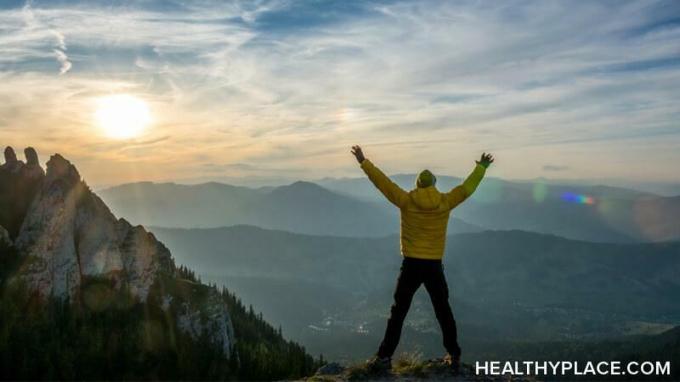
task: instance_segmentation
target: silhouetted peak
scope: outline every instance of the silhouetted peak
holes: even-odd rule
[[[0,166],[4,170],[9,171],[9,173],[17,175],[17,174],[21,173],[24,167],[24,163],[18,160],[16,154],[14,150],[11,146],[7,146],[4,151],[5,163]]]
[[[31,147],[25,148],[24,153],[27,161],[26,165],[24,162],[17,159],[16,153],[11,146],[7,146],[4,151],[5,163],[0,166],[0,168],[7,170],[11,173],[21,177],[32,178],[40,177],[45,174],[38,162],[38,156],[36,151]]]
[[[62,179],[66,181],[70,184],[74,184],[80,181],[80,176],[76,168],[67,160],[59,154],[53,154],[47,164],[47,177],[48,181],[52,181],[56,179]]]
[[[32,147],[29,147],[25,148],[24,153],[26,160],[26,164],[30,166],[39,166],[38,154],[37,154],[36,150]]]
[[[7,146],[4,151],[5,163],[6,164],[13,164],[17,162],[18,162],[15,151],[14,150],[11,146]]]

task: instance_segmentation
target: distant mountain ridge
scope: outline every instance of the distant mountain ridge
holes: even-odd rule
[[[128,217],[133,222],[147,225],[182,228],[210,228],[243,224],[306,234],[357,237],[382,236],[399,232],[398,212],[365,177],[360,178],[322,179],[316,183],[300,181],[283,186],[251,188],[217,183],[190,185],[145,182],[122,185],[100,191],[102,197],[115,213]],[[680,235],[680,197],[665,197],[618,187],[573,185],[548,182],[511,182],[487,176],[472,197],[453,211],[449,229],[451,233],[478,232],[487,229],[506,230],[515,229],[552,234],[578,240],[623,243],[678,240]],[[437,187],[441,190],[450,189],[461,182],[461,178],[440,176]],[[394,181],[407,190],[413,187],[413,175],[399,174],[393,176]]]
[[[454,210],[454,215],[467,223],[486,228],[501,230],[514,229],[553,234],[573,239],[603,242],[671,241],[680,239],[680,197],[666,197],[619,187],[575,184],[538,180],[532,182],[508,181],[488,176],[482,182],[472,198]],[[320,179],[319,184],[331,190],[366,201],[377,201],[381,197],[365,177],[334,179]],[[437,188],[447,190],[462,182],[460,177],[438,176]],[[397,174],[391,178],[403,188],[412,188],[415,175]]]
[[[146,225],[182,228],[210,228],[243,224],[307,234],[342,236],[382,236],[392,234],[399,231],[398,210],[389,209],[377,203],[363,201],[336,193],[311,182],[298,181],[288,185],[276,187],[250,188],[214,183],[183,185],[171,183],[153,183],[147,182],[127,184],[103,190],[99,193],[113,211],[137,223]],[[458,232],[480,231],[480,227],[457,221],[452,228]]]

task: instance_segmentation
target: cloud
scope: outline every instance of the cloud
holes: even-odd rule
[[[541,168],[545,171],[557,172],[561,171],[565,171],[569,169],[569,166],[559,165],[545,165]]]
[[[52,35],[55,41],[52,51],[57,61],[60,65],[59,74],[62,75],[68,72],[72,68],[72,64],[69,59],[66,53],[67,48],[64,34],[57,30],[52,28],[35,15],[32,6],[32,1],[26,1],[22,7],[19,15],[15,15],[13,11],[4,11],[9,15],[3,15],[5,19],[17,18],[23,21],[23,25],[16,29],[8,38],[9,42],[15,44],[15,46],[8,45],[7,50],[12,52],[10,54],[15,56],[14,62],[20,62],[26,58],[30,58],[32,54],[40,51],[37,45],[42,45],[47,33]],[[10,22],[10,31],[12,25],[19,26],[20,24]],[[45,57],[42,53],[37,57]]]
[[[287,177],[304,175],[306,170],[305,168],[284,167],[270,166],[259,166],[248,163],[233,163],[221,164],[209,162],[207,163],[202,163],[200,167],[204,172],[205,175],[239,176],[289,176]]]
[[[56,40],[56,46],[59,50],[63,51],[67,50],[65,39],[64,35],[58,31],[54,30],[49,31],[53,34]]]
[[[57,60],[61,65],[59,72],[60,76],[66,73],[72,68],[72,64],[69,60],[67,55],[62,51],[58,49],[54,49],[53,51]]]
[[[346,147],[361,142],[386,165],[403,172],[443,162],[446,173],[465,174],[469,162],[463,159],[487,149],[517,160],[504,163],[506,176],[536,177],[522,159],[528,152],[548,153],[550,162],[566,164],[562,172],[576,177],[584,169],[577,161],[592,161],[602,150],[621,160],[591,170],[625,177],[627,167],[648,164],[661,153],[650,148],[657,144],[668,145],[672,153],[662,163],[680,161],[677,91],[680,86],[680,23],[671,17],[680,7],[661,2],[632,1],[615,7],[599,2],[496,3],[428,1],[356,1],[319,5],[312,2],[267,1],[249,2],[165,2],[153,0],[116,6],[107,2],[27,3],[23,8],[0,10],[0,75],[4,89],[0,89],[0,121],[7,124],[33,124],[35,135],[21,135],[27,139],[47,139],[48,135],[85,156],[83,147],[105,147],[96,153],[106,159],[123,159],[120,150],[99,144],[88,115],[89,100],[106,92],[131,92],[149,101],[158,120],[148,137],[173,136],[143,153],[151,160],[175,167],[199,148],[211,163],[255,163],[262,169],[309,167],[310,174],[353,171]],[[79,69],[61,77],[53,75],[55,56],[64,75],[76,61]],[[654,176],[678,177],[670,165]],[[635,157],[627,154],[631,144],[637,148]]]
[[[65,42],[65,38],[63,34],[56,30],[49,30],[54,36],[56,40],[56,48],[53,50],[55,54],[57,61],[61,64],[59,74],[62,75],[68,72],[72,68],[72,64],[69,59],[66,53],[67,47]]]

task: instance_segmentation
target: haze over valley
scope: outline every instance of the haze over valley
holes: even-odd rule
[[[510,356],[517,348],[508,344],[531,342],[523,355],[535,355],[545,341],[587,343],[638,335],[661,333],[680,323],[680,287],[676,275],[680,273],[677,212],[680,198],[616,187],[543,181],[518,183],[490,177],[467,203],[454,211],[450,223],[445,265],[463,343],[470,357]],[[99,191],[113,211],[148,226],[169,247],[178,261],[196,271],[204,280],[228,286],[310,351],[339,359],[355,360],[370,355],[381,338],[400,261],[398,238],[398,213],[365,178],[322,179],[316,182],[296,182],[282,186],[247,187],[213,183],[189,185],[146,182],[122,185]],[[417,351],[434,358],[441,350],[438,327],[425,292],[421,290],[416,296],[400,351]],[[442,190],[460,183],[460,178],[440,176],[438,186]],[[412,187],[413,175],[394,175],[393,179],[404,188]]]

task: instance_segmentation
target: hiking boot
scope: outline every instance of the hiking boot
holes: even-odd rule
[[[449,353],[447,353],[444,357],[442,362],[452,370],[454,374],[458,374],[460,371],[460,366],[461,364],[460,359],[460,355],[454,356]]]
[[[392,366],[390,357],[380,357],[376,355],[367,361],[366,366],[367,370],[372,373],[382,373],[391,370]]]

